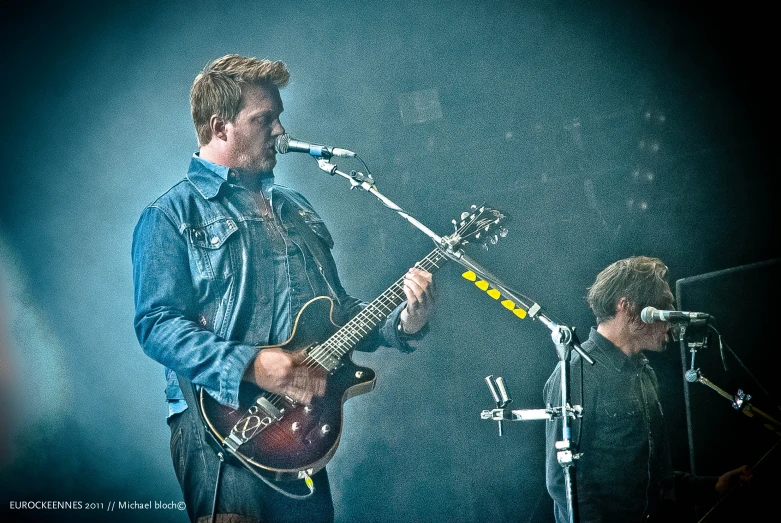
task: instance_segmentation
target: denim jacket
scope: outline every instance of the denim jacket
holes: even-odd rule
[[[259,351],[258,346],[268,345],[272,330],[273,257],[263,219],[251,194],[245,189],[228,181],[229,168],[207,163],[194,154],[186,177],[144,209],[134,231],[132,249],[136,335],[145,353],[165,366],[167,381],[166,394],[170,415],[187,408],[175,374],[184,376],[196,385],[204,387],[217,401],[231,408],[238,408],[238,390],[246,368]],[[324,223],[304,197],[291,189],[274,185],[275,210],[287,207],[286,215],[297,214],[317,239],[303,247],[304,259],[316,265],[306,277],[316,295],[328,295],[337,303],[335,320],[343,322],[358,313],[366,304],[346,294],[341,284],[331,252],[333,241]],[[371,351],[381,345],[392,346],[406,352],[413,350],[397,327],[403,302],[357,349]],[[292,229],[295,223],[283,220],[283,227]],[[294,300],[297,289],[290,289]]]

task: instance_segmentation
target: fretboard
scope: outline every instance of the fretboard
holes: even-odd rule
[[[324,342],[310,351],[307,356],[329,371],[334,369],[338,364],[339,359],[352,350],[375,328],[385,320],[406,298],[403,289],[404,279],[402,276],[372,302]],[[414,266],[432,273],[441,267],[447,258],[439,249],[435,249]]]

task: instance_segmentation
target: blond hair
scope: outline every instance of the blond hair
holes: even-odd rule
[[[208,63],[196,77],[190,91],[191,114],[200,146],[210,143],[211,137],[210,120],[213,114],[232,122],[241,109],[242,89],[244,85],[270,85],[280,89],[288,83],[290,74],[285,64],[281,62],[229,54]]]

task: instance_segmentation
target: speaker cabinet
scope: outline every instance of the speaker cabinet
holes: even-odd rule
[[[689,326],[679,344],[682,369],[682,375],[692,368],[692,349],[696,349],[693,367],[714,386],[710,387],[698,382],[683,381],[688,448],[691,471],[698,475],[718,475],[744,464],[752,466],[755,474],[751,490],[739,486],[714,507],[698,506],[698,517],[707,516],[707,521],[759,521],[774,513],[778,514],[777,498],[781,491],[781,447],[779,434],[767,426],[768,419],[758,413],[757,409],[774,420],[781,421],[781,349],[777,335],[781,317],[777,304],[781,277],[781,258],[678,280],[675,286],[678,310],[705,312],[716,318],[713,324],[717,332],[702,326]],[[746,394],[743,405],[750,404],[751,410],[741,408],[735,400],[739,394]]]

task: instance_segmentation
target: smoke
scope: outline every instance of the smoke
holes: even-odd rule
[[[87,500],[181,499],[169,457],[163,370],[141,352],[134,335],[130,250],[131,233],[142,208],[183,177],[196,144],[187,98],[192,79],[207,61],[230,52],[282,60],[292,69],[291,84],[283,90],[283,123],[292,137],[356,150],[369,166],[379,190],[441,236],[452,231],[451,221],[472,204],[487,203],[511,215],[510,234],[489,252],[466,249],[490,271],[584,333],[592,321],[581,295],[596,273],[608,263],[631,254],[659,255],[670,265],[674,279],[779,255],[774,241],[777,206],[763,176],[770,172],[759,106],[768,98],[751,75],[741,75],[726,40],[717,50],[691,20],[656,9],[605,2],[482,2],[465,0],[429,5],[419,2],[290,2],[144,2],[61,6],[47,17],[30,11],[5,23],[4,48],[17,49],[5,69],[18,74],[4,85],[9,120],[25,124],[1,128],[5,164],[0,209],[4,344],[0,346],[1,408],[12,411],[16,421],[1,425],[7,441],[4,495],[40,499],[52,493]],[[377,390],[346,403],[343,442],[329,466],[339,521],[515,521],[546,513],[543,423],[509,424],[499,439],[495,424],[478,418],[493,403],[482,379],[489,374],[505,376],[517,408],[542,408],[541,387],[557,360],[547,332],[537,323],[518,319],[460,277],[460,267],[451,262],[437,276],[440,297],[431,332],[411,356],[384,350],[354,358],[378,371]],[[346,290],[370,301],[432,248],[430,240],[373,198],[324,173],[304,154],[279,157],[277,181],[302,191],[324,217],[336,241],[335,255]],[[633,178],[641,141],[653,130],[644,118],[651,105],[666,116],[660,148],[641,171],[655,176]],[[154,513],[155,518],[183,522],[182,514]],[[364,169],[340,158],[340,170]],[[628,209],[628,199],[650,205]]]

